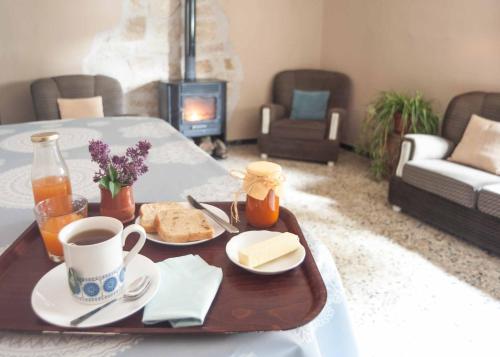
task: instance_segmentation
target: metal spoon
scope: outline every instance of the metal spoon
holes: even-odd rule
[[[140,298],[146,293],[148,289],[151,284],[151,279],[147,276],[141,276],[132,282],[127,288],[123,296],[114,299],[94,309],[89,312],[84,314],[77,318],[76,318],[69,322],[71,326],[77,326],[81,323],[89,318],[99,311],[116,302],[120,300],[128,301],[132,301],[136,300]]]

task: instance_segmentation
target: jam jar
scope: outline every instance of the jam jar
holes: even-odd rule
[[[251,163],[247,166],[243,184],[243,189],[247,194],[245,211],[247,222],[253,226],[259,228],[266,228],[272,226],[277,222],[279,215],[279,200],[282,190],[282,182],[283,180],[281,166],[271,162],[261,161]]]

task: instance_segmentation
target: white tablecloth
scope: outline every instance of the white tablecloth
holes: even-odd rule
[[[118,153],[141,139],[148,139],[153,145],[149,159],[150,171],[134,185],[134,194],[137,201],[164,200],[183,200],[188,193],[202,200],[232,200],[232,193],[239,185],[219,164],[162,120],[153,118],[129,117],[47,121],[0,126],[0,225],[2,230],[0,246],[4,250],[34,220],[32,209],[33,204],[30,181],[30,171],[32,156],[31,134],[41,131],[57,131],[61,134],[60,147],[70,170],[73,191],[87,197],[92,202],[99,202],[99,193],[96,185],[91,179],[95,166],[90,162],[87,147],[89,139],[101,138],[112,146],[112,150]],[[237,334],[217,336],[155,337],[131,336],[89,336],[58,334],[54,335],[10,333],[0,333],[0,355],[5,356],[140,356],[239,356],[243,357],[264,356],[332,356],[346,357],[358,355],[348,315],[341,281],[331,255],[322,243],[309,237],[304,231],[328,291],[328,300],[322,312],[311,323],[290,331]]]

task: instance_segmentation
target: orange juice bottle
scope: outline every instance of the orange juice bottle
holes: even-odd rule
[[[56,196],[70,195],[72,192],[68,169],[59,149],[58,144],[59,133],[55,132],[45,132],[32,135],[31,140],[34,145],[34,158],[31,173],[32,186],[35,204],[48,198]]]

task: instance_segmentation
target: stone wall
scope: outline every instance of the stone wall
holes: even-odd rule
[[[200,78],[216,78],[228,81],[227,87],[228,89],[227,109],[229,118],[235,108],[239,98],[239,92],[243,76],[243,72],[241,63],[231,44],[229,36],[229,27],[228,20],[217,0],[198,0],[197,15],[197,42],[196,57],[197,61],[196,65],[197,75]]]
[[[123,0],[122,18],[118,26],[111,30],[97,35],[90,51],[83,62],[83,72],[91,74],[104,74],[117,78],[122,84],[126,99],[126,111],[130,113],[146,114],[152,116],[158,116],[158,98],[157,81],[179,78],[183,72],[183,40],[184,29],[183,24],[184,2],[180,0]],[[239,88],[243,77],[242,66],[230,43],[228,22],[218,0],[197,0],[197,29],[196,66],[198,78],[216,78],[228,81],[228,118],[236,105],[239,95]]]

